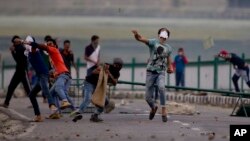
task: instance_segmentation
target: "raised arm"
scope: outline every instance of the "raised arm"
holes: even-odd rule
[[[32,46],[32,48],[36,47],[34,48],[38,48],[42,50],[48,51],[49,46],[48,48],[48,46],[44,44],[40,44],[33,42],[32,42],[28,44]]]
[[[101,70],[101,66],[98,66],[94,71],[93,69],[92,74],[99,74]]]
[[[23,44],[31,45],[31,46],[35,48],[39,48],[39,49],[48,51],[48,46],[47,46],[44,44],[40,44],[33,42],[28,42],[17,38],[16,40],[15,38],[15,41],[19,41]]]
[[[132,34],[133,33],[136,40],[146,44],[148,45],[149,44],[149,40],[139,34],[137,30],[132,30]]]
[[[117,79],[111,74],[109,70],[106,72],[108,73],[108,77],[111,79],[111,83],[114,85],[116,85],[118,81],[118,79]]]

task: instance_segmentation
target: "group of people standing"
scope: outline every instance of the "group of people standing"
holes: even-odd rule
[[[49,108],[51,112],[50,118],[57,118],[54,116],[58,116],[57,112],[59,108],[62,109],[69,107],[75,108],[72,101],[67,92],[70,85],[71,75],[69,70],[66,65],[65,61],[70,55],[72,59],[73,54],[68,50],[68,52],[65,50],[70,42],[66,40],[64,43],[64,48],[61,53],[55,40],[51,36],[47,36],[44,38],[45,44],[40,44],[36,43],[35,38],[28,36],[24,41],[18,36],[13,36],[12,40],[13,46],[10,47],[10,50],[14,59],[16,62],[16,70],[10,82],[8,89],[7,95],[4,102],[1,106],[8,108],[12,96],[14,91],[19,83],[22,82],[26,92],[29,97],[31,102],[34,109],[35,117],[33,120],[37,122],[43,121],[40,111],[38,101],[37,103],[36,96],[40,90],[44,94],[48,101]],[[31,88],[29,82],[27,78],[27,69],[29,62],[36,73],[37,79],[36,84]],[[56,77],[55,81],[49,88],[49,79],[55,77]],[[60,107],[57,101],[57,96],[61,102]]]
[[[44,43],[41,44],[37,43],[34,37],[29,36],[23,41],[19,36],[15,35],[11,41],[13,45],[10,48],[11,53],[16,63],[16,69],[14,74],[10,82],[5,100],[1,105],[3,107],[8,108],[14,91],[20,82],[22,83],[26,92],[30,99],[35,115],[33,121],[38,122],[43,121],[38,103],[36,97],[39,92],[42,91],[42,94],[46,97],[51,114],[48,118],[55,119],[60,119],[60,110],[67,108],[71,108],[73,111],[77,109],[76,108],[73,102],[68,93],[68,90],[71,83],[71,73],[70,69],[72,64],[77,72],[78,70],[74,62],[74,57],[73,53],[70,49],[70,40],[64,40],[64,49],[59,49],[56,40],[49,35],[44,38]],[[90,77],[99,65],[99,37],[94,35],[91,40],[92,40],[91,44],[86,48],[85,58],[87,62],[88,66],[88,73],[86,78]],[[28,65],[30,63],[36,74],[37,80],[33,87],[31,88],[28,78],[27,73]],[[116,58],[114,63],[119,64],[119,68],[121,68],[123,63],[121,59]],[[88,87],[85,85],[83,91],[87,91]],[[98,76],[98,71],[94,73]],[[94,76],[98,82],[98,77]],[[110,76],[114,79],[113,75],[108,75]],[[90,81],[94,81],[91,78]]]

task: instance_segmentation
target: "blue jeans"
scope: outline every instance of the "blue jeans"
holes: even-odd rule
[[[73,110],[75,110],[75,106],[73,101],[69,95],[68,93],[71,82],[71,79],[69,79],[69,81],[66,85],[64,91],[65,91],[66,97],[68,101],[71,105],[70,108]]]
[[[50,92],[52,95],[55,91],[56,93],[61,100],[65,101],[69,101],[68,98],[69,97],[67,92],[69,88],[71,82],[71,78],[69,74],[60,74],[57,78],[53,86],[51,87]]]
[[[36,94],[37,96],[38,92],[42,90],[43,95],[45,95],[47,97],[49,106],[54,105],[55,105],[54,99],[53,99],[51,94],[49,92],[48,78],[49,76],[45,74],[39,74],[41,75],[37,75],[37,80],[29,95],[30,100],[34,109],[35,115],[40,115],[40,113],[39,106],[36,99]]]
[[[160,102],[161,106],[165,106],[166,102],[165,91],[165,72],[157,73],[158,74],[150,72],[147,71],[146,80],[146,95],[145,97],[146,101],[151,108],[153,108],[155,107],[154,92],[155,88],[154,90],[155,85],[156,87],[158,90],[158,91],[160,98]]]
[[[90,103],[91,102],[91,98],[94,91],[96,87],[96,86],[86,81],[85,80],[82,92],[83,98],[83,100],[79,108],[79,112],[81,113],[85,112],[84,111]]]
[[[183,88],[185,85],[185,75],[184,71],[178,72],[177,70],[176,73],[176,77],[175,75],[176,81],[176,86],[180,86],[180,84]]]

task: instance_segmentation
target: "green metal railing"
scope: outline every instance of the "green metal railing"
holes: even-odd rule
[[[214,89],[206,89],[187,87],[182,87],[172,86],[166,85],[165,88],[170,89],[177,89],[186,90],[195,91],[210,92],[221,94],[225,94],[229,96],[242,96],[242,98],[250,98],[250,93],[237,92],[229,91]],[[120,81],[119,82],[118,80],[118,84],[136,85],[139,86],[145,86],[145,83],[137,82]]]
[[[168,88],[177,89],[185,90],[198,91],[207,92],[211,92],[219,94],[226,94],[223,96],[227,96],[238,97],[238,99],[235,105],[231,114],[231,116],[233,116],[236,110],[237,106],[242,106],[243,108],[244,113],[246,117],[248,117],[248,113],[247,115],[245,104],[243,98],[245,98],[249,99],[250,97],[250,93],[235,92],[229,91],[220,90],[212,89],[202,89],[187,87],[182,87],[170,86],[166,85],[165,88],[170,89]],[[145,86],[145,83],[135,82],[122,81],[118,81],[118,84],[122,84],[133,85]]]
[[[232,66],[230,63],[223,61],[225,60],[220,60],[217,58],[213,59],[215,60],[207,61],[202,61],[202,60],[201,56],[198,56],[197,61],[191,62],[190,61],[187,65],[187,69],[189,67],[196,67],[197,71],[197,88],[201,88],[201,82],[202,84],[201,75],[201,68],[205,66],[209,66],[213,67],[213,82],[210,83],[214,85],[212,85],[214,90],[218,89],[218,72],[219,66],[224,65],[228,65],[229,73],[229,75],[228,90],[232,90],[232,82],[229,80],[231,80],[232,72]],[[124,64],[124,68],[130,68],[131,70],[131,82],[135,82],[135,74],[136,68],[146,68],[147,63],[137,63],[135,58],[132,58],[132,59],[131,63],[126,63]],[[2,63],[2,67],[1,76],[2,74],[1,81],[1,88],[4,88],[5,84],[4,86],[5,79],[4,77],[5,75],[5,70],[12,69],[16,66],[12,65],[6,65],[5,61],[3,59]],[[79,69],[81,67],[85,67],[86,65],[86,64],[81,62],[80,58],[78,58],[76,62],[76,63],[78,70],[76,76],[77,80],[78,79],[80,78]],[[170,85],[170,76],[168,73],[166,79],[167,83],[167,85]],[[243,80],[241,80],[241,84],[240,86],[242,90],[243,88]],[[131,90],[135,90],[135,88],[132,84],[131,89]],[[244,59],[248,62],[250,62],[250,59]],[[245,58],[245,56],[246,55],[242,54],[242,58]]]

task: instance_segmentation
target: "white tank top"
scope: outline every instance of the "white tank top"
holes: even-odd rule
[[[100,45],[98,45],[94,52],[89,56],[89,60],[90,59],[96,62],[98,61],[100,49]],[[87,61],[87,69],[88,69],[96,65],[97,64],[92,63],[94,62]]]

